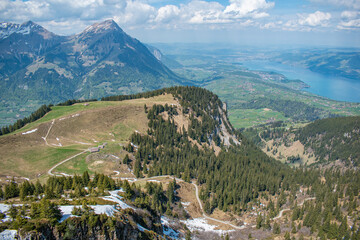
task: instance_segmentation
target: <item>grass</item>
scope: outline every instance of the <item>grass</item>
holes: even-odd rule
[[[0,168],[1,166],[1,172],[9,172],[21,176],[32,177],[37,174],[42,174],[47,172],[52,166],[61,161],[67,158],[80,152],[81,150],[78,149],[78,146],[74,146],[69,148],[50,148],[43,146],[45,147],[30,148],[22,149],[13,156],[6,159],[6,161],[1,161]]]
[[[86,153],[80,155],[61,165],[54,169],[53,172],[65,173],[71,175],[79,174],[77,175],[79,175],[86,171],[87,171],[91,174],[95,173],[88,168],[88,164],[86,162],[86,156],[87,156],[91,153]]]
[[[142,133],[146,133],[148,127],[146,115],[144,111],[144,104],[150,107],[154,104],[176,103],[171,95],[162,95],[153,98],[108,102],[91,102],[86,106],[82,103],[69,106],[54,106],[51,112],[50,112],[42,118],[11,134],[5,135],[0,137],[0,150],[2,153],[0,156],[0,175],[24,176],[32,178],[45,173],[55,164],[92,146],[96,146],[104,142],[108,142],[108,146],[100,152],[101,153],[123,157],[124,154],[120,145],[125,145],[128,141],[131,134],[136,130]],[[93,162],[85,162],[86,155],[84,154],[58,167],[55,171],[61,171],[69,174],[80,173],[86,170],[91,171],[113,173],[113,170],[117,170],[115,162],[110,162],[109,166],[95,165],[90,166]],[[49,145],[61,143],[61,147],[53,147],[46,146],[43,138],[47,133],[52,119],[56,120],[47,138]],[[36,132],[26,135],[18,134],[35,128],[39,128]],[[78,113],[77,117],[68,117]],[[86,146],[79,143],[87,143]]]
[[[251,127],[262,124],[275,121],[285,121],[290,119],[288,118],[287,118],[281,113],[275,111],[263,109],[237,109],[230,111],[229,118],[230,121],[235,128],[246,128]]]

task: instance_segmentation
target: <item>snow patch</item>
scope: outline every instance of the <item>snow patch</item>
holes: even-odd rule
[[[163,234],[173,239],[179,239],[179,233],[178,233],[173,229],[170,227],[170,219],[164,216],[162,216],[161,219],[161,223],[163,226]]]
[[[152,182],[161,183],[159,180],[148,180],[148,182]]]
[[[117,194],[120,192],[125,192],[122,189],[118,190],[110,191],[110,196],[102,197],[102,199],[114,202],[119,205],[120,208],[125,209],[130,208],[134,210],[135,210],[135,208],[130,206],[124,202],[122,201],[122,197]]]
[[[37,128],[23,133],[21,134],[24,135],[36,132],[38,129]]]
[[[217,230],[215,229],[219,226],[215,225],[212,225],[208,224],[206,219],[204,218],[193,218],[195,219],[181,220],[182,224],[183,223],[192,231],[202,231],[211,232],[215,233],[219,235],[226,233],[232,232],[235,230]]]
[[[17,239],[16,234],[17,236],[17,230],[9,230],[8,229],[4,230],[4,231],[0,233],[0,239],[3,240],[10,240]]]
[[[145,231],[149,231],[149,230],[143,227],[139,224],[137,224],[139,230],[143,232]]]

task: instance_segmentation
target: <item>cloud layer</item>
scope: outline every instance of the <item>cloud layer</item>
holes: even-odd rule
[[[357,31],[360,27],[360,0],[307,0],[309,5],[298,9],[288,9],[296,13],[288,14],[284,8],[284,14],[277,13],[276,2],[286,0],[234,0],[222,1],[188,0],[170,1],[176,4],[161,4],[162,1],[152,0],[84,0],[79,1],[69,0],[0,0],[0,21],[7,21],[20,23],[29,20],[35,21],[54,31],[67,34],[76,32],[93,23],[107,19],[113,19],[122,26],[128,29],[205,29],[235,29],[248,28],[269,29],[287,31],[313,31],[327,29],[331,32],[335,29],[349,31]],[[318,5],[318,9],[313,8]]]

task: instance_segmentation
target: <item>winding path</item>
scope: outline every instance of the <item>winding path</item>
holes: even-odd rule
[[[88,151],[88,149],[87,149],[83,151],[68,158],[60,162],[55,165],[49,170],[48,169],[48,174],[52,176],[54,176],[57,174],[53,174],[52,171],[59,166],[68,161]]]
[[[282,217],[283,216],[283,212],[291,210],[290,208],[286,208],[288,209],[283,209],[279,212],[278,216],[274,217],[273,220],[275,220]],[[312,197],[304,199],[302,203],[298,204],[298,206],[302,206],[305,202],[305,201],[317,199],[315,197]]]
[[[227,225],[228,225],[236,229],[240,230],[245,228],[245,225],[241,226],[238,226],[234,225],[227,221],[224,221],[213,218],[206,215],[203,209],[201,201],[199,197],[199,192],[198,187],[195,183],[191,183],[195,186],[196,198],[199,204],[200,208],[202,212],[203,217],[209,220],[210,220],[221,223]]]
[[[48,174],[52,176],[54,176],[57,174],[53,174],[52,171],[59,166],[68,161],[88,151],[88,149],[85,150],[70,157],[60,162],[55,165],[50,169],[48,170]],[[55,119],[53,119],[49,128],[45,137],[41,137],[44,139],[46,145],[50,147],[54,147],[47,142],[47,138],[55,122]]]

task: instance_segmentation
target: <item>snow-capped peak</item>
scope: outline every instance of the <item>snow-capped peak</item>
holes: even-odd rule
[[[33,29],[43,28],[38,25],[32,22],[33,21],[28,21],[22,24],[11,23],[3,22],[0,23],[0,39],[4,39],[8,37],[12,34],[15,33],[22,34],[27,35],[25,34],[30,34]]]

